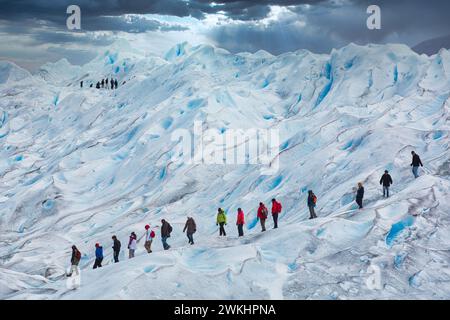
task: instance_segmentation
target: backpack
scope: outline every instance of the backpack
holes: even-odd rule
[[[77,260],[81,259],[81,253],[78,249],[77,251],[76,249],[75,256]]]
[[[152,230],[150,234],[150,237],[153,238],[155,237],[155,232]]]
[[[266,208],[263,208],[261,211],[264,218],[267,219],[268,215],[268,212]]]
[[[169,235],[171,233],[173,229],[171,225],[169,223],[168,230]]]
[[[317,202],[317,198],[315,194],[313,194],[312,197],[313,203],[316,204]]]

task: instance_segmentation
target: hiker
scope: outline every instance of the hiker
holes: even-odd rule
[[[112,246],[113,252],[113,254],[114,262],[117,263],[119,262],[119,255],[121,247],[121,243],[120,242],[115,235],[112,236],[113,244],[113,248]]]
[[[111,77],[110,86],[111,84],[111,89],[114,89],[114,81]]]
[[[83,88],[83,81],[81,81],[80,84],[80,88]]]
[[[262,232],[266,231],[265,224],[265,222],[268,216],[268,211],[264,204],[261,202],[260,201],[259,206],[257,213],[257,217],[260,221],[261,226],[262,228],[261,232]]]
[[[105,87],[108,88],[108,78],[106,78],[105,83]]]
[[[226,236],[226,231],[225,233],[224,225],[227,225],[227,220],[225,212],[220,208],[218,208],[217,220],[216,221],[216,226],[219,225],[220,227],[220,232],[219,230],[220,236]]]
[[[310,218],[308,219],[312,219],[317,218],[315,211],[315,207],[317,202],[317,198],[315,194],[314,194],[312,190],[309,190],[308,192],[307,205],[309,209],[310,214]]]
[[[116,78],[114,82],[115,82],[115,89],[119,88],[118,87],[118,82]]]
[[[66,275],[69,277],[73,274],[74,270],[77,276],[78,274],[79,276],[78,265],[79,263],[81,258],[81,254],[80,252],[74,244],[72,247],[71,266],[70,273]]]
[[[391,184],[393,184],[393,181],[390,175],[389,174],[388,170],[385,170],[385,172],[383,175],[380,180],[380,185],[383,185],[383,197],[389,198],[389,189]]]
[[[146,225],[145,228],[146,232],[145,237],[145,242],[144,246],[148,253],[152,253],[151,246],[153,239],[155,236],[155,232],[152,230],[150,230],[150,226],[148,225]]]
[[[97,82],[96,87],[98,89],[100,89],[100,84],[101,83]]]
[[[172,231],[173,230],[172,227],[166,220],[162,219],[161,222],[162,223],[161,230],[161,239],[163,244],[164,250],[166,250],[170,249],[170,245],[167,244],[167,239],[169,238]]]
[[[244,223],[245,225],[244,217],[244,213],[241,208],[238,208],[237,220],[236,224],[238,229],[238,233],[239,237],[240,237],[244,236],[243,227]]]
[[[137,246],[137,237],[135,233],[133,232],[132,232],[129,238],[128,248],[129,250],[129,259],[134,258],[134,254]]]
[[[194,244],[193,235],[196,231],[196,224],[193,218],[192,217],[188,217],[184,228],[182,232],[186,232],[189,242],[189,244],[193,245]]]
[[[418,154],[417,154],[413,151],[411,151],[412,157],[412,164],[411,162],[412,170],[413,174],[415,178],[418,178],[419,176],[418,172],[419,168],[419,166],[423,167],[423,165],[420,158]]]
[[[356,197],[356,202],[358,205],[360,210],[361,209],[363,208],[363,203],[364,192],[364,188],[361,182],[359,182],[358,185]]]
[[[101,262],[102,264],[103,256],[103,250],[102,245],[101,247],[99,243],[96,243],[95,245],[96,251],[95,249],[95,254],[96,258],[94,264],[93,269],[95,269],[98,267],[102,267]]]
[[[281,212],[282,208],[282,206],[280,202],[276,201],[275,197],[273,200],[272,198],[272,215],[274,223],[274,229],[278,228],[278,217]]]
[[[101,81],[101,88],[104,88],[105,81],[103,78]]]

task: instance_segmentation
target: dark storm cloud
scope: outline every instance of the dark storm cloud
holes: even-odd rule
[[[257,21],[266,17],[270,11],[270,6],[275,5],[289,7],[292,12],[308,15],[308,24],[312,29],[320,25],[322,33],[329,34],[340,38],[344,41],[362,42],[367,41],[381,41],[394,33],[411,32],[418,33],[421,38],[437,32],[441,36],[444,29],[449,29],[448,14],[450,7],[450,1],[440,0],[368,0],[216,0],[213,6],[211,1],[201,0],[95,0],[20,0],[0,0],[0,20],[7,21],[19,21],[23,24],[17,29],[17,33],[23,32],[23,26],[36,27],[37,21],[58,28],[64,29],[67,16],[66,9],[70,4],[76,4],[80,6],[82,13],[82,29],[89,31],[120,31],[136,33],[158,30],[164,31],[183,30],[187,27],[163,25],[156,21],[136,17],[133,21],[125,21],[121,16],[128,14],[154,14],[169,15],[181,17],[191,16],[201,19],[208,14],[221,12],[230,19],[244,21]],[[369,31],[364,26],[367,18],[366,9],[369,4],[378,4],[382,9],[383,28],[379,31]],[[257,31],[255,27],[244,25],[242,32],[251,34]],[[310,4],[309,8],[305,9],[305,4]],[[267,34],[273,35],[273,30]],[[266,28],[260,32],[267,32]]]
[[[211,5],[211,1],[199,0],[85,0],[38,0],[0,0],[0,19],[7,20],[14,20],[28,18],[33,18],[60,23],[66,20],[66,9],[69,5],[74,4],[80,6],[83,15],[91,17],[108,16],[118,16],[126,14],[152,14],[171,15],[181,17],[192,16],[198,18],[202,18],[207,13],[215,13],[222,11],[231,18],[246,20],[259,19],[264,17],[268,12],[269,5],[292,6],[303,4],[317,4],[330,1],[324,0],[236,0],[216,0],[217,5]]]
[[[425,40],[450,34],[450,20],[447,15],[450,10],[450,1],[440,0],[430,0],[426,2],[419,0],[348,0],[346,1],[333,1],[323,2],[307,7],[300,5],[288,8],[297,15],[288,19],[281,19],[268,25],[246,24],[217,26],[211,30],[211,36],[217,44],[233,52],[238,51],[242,48],[252,52],[263,49],[275,54],[304,48],[318,53],[329,53],[332,48],[344,46],[351,42],[359,44],[397,42],[413,46]],[[381,9],[382,30],[369,30],[366,26],[368,15],[366,11],[370,4],[378,4]],[[305,26],[296,23],[301,20]]]

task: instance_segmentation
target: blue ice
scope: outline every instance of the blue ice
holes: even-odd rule
[[[320,93],[317,99],[315,106],[317,107],[323,101],[330,91],[333,83],[333,82],[332,78],[325,86]]]
[[[442,138],[443,134],[443,132],[441,131],[436,131],[435,133],[434,131],[433,138],[434,140],[438,140],[438,139]]]
[[[361,138],[353,139],[351,140],[346,143],[342,148],[342,150],[354,149],[360,146],[363,140],[363,138],[359,137]]]
[[[150,273],[155,270],[156,267],[152,265],[150,266],[148,266],[144,268],[144,272],[146,273]]]
[[[255,217],[254,218],[249,221],[251,222],[248,222],[247,227],[249,230],[253,229],[256,225],[258,221],[258,219],[259,218]]]
[[[187,107],[192,110],[195,109],[196,109],[203,106],[204,104],[204,100],[202,99],[196,99],[189,101]]]
[[[410,277],[409,276],[408,282],[411,287],[419,287],[420,285],[420,283],[418,277],[419,273],[420,272],[416,273]]]
[[[397,254],[394,258],[394,267],[398,269],[400,268],[404,261],[406,257],[406,254]]]
[[[299,266],[298,265],[295,261],[293,262],[288,264],[288,270],[291,272],[293,272],[297,270]]]
[[[166,167],[165,167],[161,170],[159,178],[161,180],[165,178],[166,174]]]
[[[354,201],[354,196],[351,194],[345,194],[341,199],[341,205],[344,206],[349,204]]]
[[[50,199],[45,200],[42,204],[43,208],[46,210],[51,210],[54,206],[54,200]]]
[[[412,216],[407,216],[407,217],[400,221],[400,222],[393,224],[386,238],[386,244],[391,248],[393,244],[398,235],[406,228],[412,226],[414,222],[414,217]]]
[[[59,99],[59,93],[54,97],[53,101],[53,105],[54,103],[55,107],[58,103]]]
[[[398,80],[398,66],[396,65],[394,69],[394,82],[395,84]]]
[[[27,186],[30,185],[34,184],[36,182],[43,177],[41,176],[43,175],[38,175],[34,177],[23,183],[23,185]]]
[[[167,130],[172,124],[173,123],[173,119],[172,117],[168,117],[164,119],[162,123],[162,127]]]
[[[117,59],[118,55],[117,53],[113,54],[110,54],[108,50],[105,54],[107,58],[107,64],[111,64],[111,65],[115,63]]]
[[[8,114],[4,111],[3,111],[1,116],[0,119],[0,128],[2,128],[4,124],[8,121]]]
[[[134,127],[127,135],[127,137],[126,142],[128,143],[136,134],[138,130],[138,127]]]
[[[289,141],[285,141],[280,147],[281,150],[286,150],[284,149],[288,148],[289,144]]]
[[[269,187],[269,191],[274,189],[278,187],[282,181],[283,179],[283,178],[281,175],[279,176],[274,179]]]
[[[345,69],[347,70],[351,68],[352,68],[352,67],[354,64],[355,59],[356,61],[356,57],[353,58],[345,63],[344,66]]]

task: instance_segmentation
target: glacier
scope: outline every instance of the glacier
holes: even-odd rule
[[[181,43],[161,57],[144,53],[121,41],[83,66],[73,66],[66,60],[45,64],[34,75],[9,62],[0,63],[0,299],[410,299],[450,299],[450,139],[450,52],[443,49],[434,56],[418,55],[406,46],[397,44],[360,46],[352,44],[325,55],[301,50],[276,56],[263,52],[234,54],[213,46]],[[195,120],[223,135],[230,129],[278,129],[280,133],[279,170],[275,175],[262,175],[259,165],[201,165],[171,161],[182,149],[170,136],[176,129],[191,129]],[[163,217],[174,227],[170,251],[164,251],[158,235],[148,256],[140,239],[135,259],[127,260],[125,249],[131,230],[142,236],[146,223],[158,228]],[[268,217],[267,232],[261,233],[255,215],[260,200],[268,205],[275,196],[284,206],[276,231]],[[65,271],[69,263],[72,243],[81,250],[81,287],[71,291],[66,286]],[[227,238],[219,238],[214,218],[218,207],[224,208],[228,215]],[[107,76],[119,78],[118,90],[97,90],[87,85]],[[193,216],[197,223],[194,246],[189,246],[182,230],[187,216]],[[417,151],[425,165],[418,180],[413,178],[410,166],[410,150]],[[386,168],[394,179],[389,199],[383,199],[379,179]],[[317,219],[310,220],[305,198],[310,188],[318,195]],[[245,237],[238,239],[235,225],[237,208],[241,207],[246,215]],[[95,242],[101,243],[105,251],[104,267],[92,270]],[[359,211],[353,200],[357,181],[365,184],[365,208]],[[112,263],[111,236],[115,233],[122,244],[121,263]],[[382,289],[374,289],[367,285],[371,265],[380,269]]]

